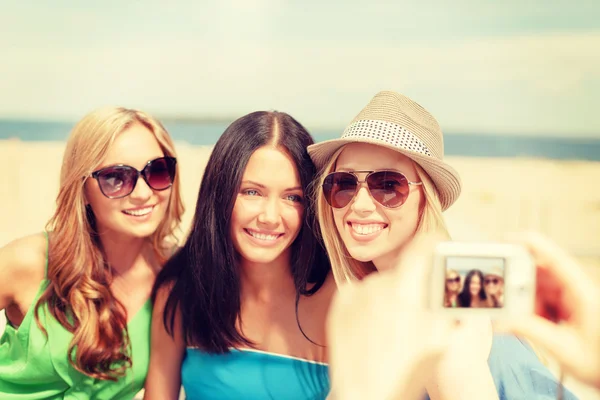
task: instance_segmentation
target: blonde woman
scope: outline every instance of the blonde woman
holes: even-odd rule
[[[17,239],[0,250],[0,310],[5,310],[8,323],[0,340],[0,399],[46,399],[53,398],[76,399],[131,399],[143,387],[149,360],[149,341],[151,313],[150,293],[157,273],[172,251],[174,234],[183,213],[173,142],[159,122],[143,112],[121,108],[103,108],[90,113],[76,124],[67,143],[63,161],[56,211],[47,226],[47,232]]]
[[[340,285],[362,279],[374,272],[393,269],[398,265],[404,250],[417,235],[434,235],[444,239],[450,239],[442,213],[455,202],[462,190],[458,173],[443,160],[444,151],[442,131],[434,117],[422,107],[407,97],[393,92],[379,92],[355,118],[345,130],[341,138],[309,146],[309,154],[321,173],[317,193],[318,213],[323,239],[330,257],[335,280]],[[492,339],[491,327],[483,322],[453,341],[428,382],[427,389],[432,398],[536,398],[538,394],[548,395],[557,389],[557,381],[540,362],[529,347],[512,336],[497,336]],[[422,291],[415,296],[424,297]]]
[[[492,269],[484,274],[484,288],[488,302],[489,307],[499,308],[503,307],[504,301],[504,280],[503,271],[498,267],[493,267]]]
[[[445,289],[444,296],[444,307],[451,308],[457,307],[457,297],[461,290],[461,278],[457,271],[452,269],[448,269],[446,273]]]

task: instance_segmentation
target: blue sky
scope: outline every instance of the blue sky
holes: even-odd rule
[[[113,103],[143,109],[158,115],[236,117],[258,109],[276,109],[288,112],[309,127],[344,127],[378,90],[394,90],[404,93],[432,111],[446,132],[459,132],[564,135],[600,137],[600,56],[600,4],[597,0],[563,1],[470,1],[464,0],[425,2],[351,0],[339,1],[216,0],[212,1],[176,1],[170,5],[156,1],[53,1],[52,5],[29,1],[3,2],[0,17],[0,93],[0,117],[74,119],[99,106]]]

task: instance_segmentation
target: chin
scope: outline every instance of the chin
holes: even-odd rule
[[[149,226],[147,227],[140,227],[137,229],[126,232],[125,233],[135,238],[147,238],[151,236],[156,232],[158,227],[156,226]]]
[[[282,255],[282,252],[274,249],[271,251],[262,251],[254,249],[249,249],[246,251],[241,250],[240,254],[241,258],[249,262],[259,264],[266,264],[274,262],[278,258]]]
[[[363,262],[371,262],[375,257],[376,259],[376,254],[373,254],[373,252],[366,248],[350,248],[352,249],[348,249],[348,251],[351,257],[358,261]]]

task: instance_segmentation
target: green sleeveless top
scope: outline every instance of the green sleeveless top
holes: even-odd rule
[[[109,399],[132,399],[143,387],[149,364],[151,317],[152,311],[151,302],[147,301],[127,325],[131,344],[132,368],[128,369],[126,375],[115,382],[95,379],[87,376],[74,369],[69,362],[67,354],[72,335],[50,314],[46,306],[41,307],[39,312],[40,322],[47,331],[47,337],[39,328],[35,320],[35,305],[49,283],[45,275],[33,302],[19,327],[15,328],[7,322],[4,333],[0,338],[0,399],[4,400],[17,399],[21,400],[62,399],[66,400]],[[46,274],[48,259],[46,256]]]

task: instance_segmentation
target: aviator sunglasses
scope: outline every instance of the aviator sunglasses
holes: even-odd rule
[[[491,279],[486,279],[484,280],[484,284],[487,285],[491,284],[498,285],[500,283],[500,279],[494,278],[489,278]]]
[[[325,198],[329,205],[334,208],[344,208],[354,199],[362,183],[366,183],[369,193],[373,199],[386,208],[395,208],[400,206],[405,203],[410,191],[410,185],[422,185],[422,182],[410,182],[402,173],[388,170],[381,170],[379,171],[364,171],[342,172],[334,172],[326,176],[322,185]],[[368,173],[364,181],[360,181],[355,173]]]
[[[103,168],[92,173],[91,177],[97,180],[101,191],[106,198],[115,199],[125,197],[132,193],[141,175],[150,188],[157,191],[165,190],[172,186],[175,177],[176,165],[176,159],[172,157],[161,157],[148,162],[144,168],[140,171],[133,167],[126,165],[116,165]]]

